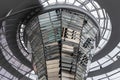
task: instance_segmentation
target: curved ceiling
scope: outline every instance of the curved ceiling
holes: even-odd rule
[[[103,57],[109,53],[109,52],[113,50],[114,47],[116,47],[120,40],[120,36],[118,35],[120,32],[120,21],[119,23],[120,15],[120,10],[117,9],[120,7],[120,0],[96,0],[101,6],[103,8],[107,11],[111,19],[112,27],[112,32],[111,37],[109,41],[105,47],[105,48],[102,49],[98,54],[94,56],[92,61],[95,61]]]
[[[120,35],[119,37],[120,31],[120,22],[119,21],[120,17],[119,13],[120,15],[120,10],[117,9],[120,7],[119,3],[120,5],[120,1],[118,0],[96,0],[101,6],[103,8],[107,11],[111,19],[112,27],[112,33],[109,41],[105,47],[97,54],[94,56],[92,62],[96,61],[104,57],[109,53],[117,46],[120,41]],[[94,71],[90,72],[88,76],[91,77],[103,74],[114,70],[120,67],[118,64],[120,64],[120,60],[119,59],[110,65],[104,68],[102,68],[99,70]]]

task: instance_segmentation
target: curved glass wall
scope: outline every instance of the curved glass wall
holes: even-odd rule
[[[0,30],[0,33],[2,33],[0,36],[0,80],[18,80],[19,78],[19,80],[30,71],[32,70],[26,66],[19,61],[13,54],[9,48],[8,44],[7,43],[5,38],[5,34],[4,33],[3,35],[4,31]]]
[[[108,15],[103,8],[102,10],[101,8],[95,1],[91,0],[39,0],[44,6],[44,8],[47,7],[54,5],[61,4],[68,4],[72,6],[76,6],[80,8],[82,8],[93,15],[99,23],[100,25],[101,37],[99,45],[96,50],[95,53],[96,53],[103,48],[108,41],[110,36],[111,30],[112,30],[111,27],[110,19]],[[3,36],[0,35],[1,36],[1,40],[2,46],[0,46],[2,50],[2,52],[6,59],[12,66],[14,68],[20,72],[20,73],[29,77],[34,80],[36,79],[33,77],[37,77],[38,76],[34,75],[33,70],[30,75],[29,71],[30,73],[31,69],[30,69],[21,63],[12,53],[9,49],[9,48],[4,39],[5,39],[5,36],[1,35]],[[119,57],[119,52],[115,52],[118,51],[119,45],[111,52],[111,53],[101,59],[97,61],[96,62],[95,66],[93,62],[92,66],[93,65],[90,70],[91,71],[93,71],[101,68],[101,64],[103,68],[110,65],[112,63],[116,61]],[[30,44],[29,46],[30,41],[29,40],[27,44],[27,48],[25,44],[26,44],[23,39],[23,34],[25,26],[25,25],[22,24],[21,27],[19,37],[20,35],[20,39],[21,43],[17,42],[22,46],[20,46],[19,47],[24,56],[30,61],[31,61],[31,54],[28,54],[28,52],[31,53],[35,52],[33,51],[35,50],[31,50]],[[94,80],[98,79],[105,80],[119,80],[119,76],[118,76],[120,71],[117,69],[108,73],[101,75],[90,78],[87,79],[90,80]],[[14,77],[11,73],[7,72],[1,65],[0,70],[1,70],[0,77],[0,78],[5,80],[9,79],[16,80],[19,78]],[[66,50],[66,47],[70,49],[67,49],[67,50],[71,51],[73,49],[69,46],[64,45],[65,48],[61,48],[64,50],[64,49]],[[86,30],[79,33],[78,35],[83,32],[83,33],[87,33],[87,29]],[[61,60],[59,60],[55,62],[57,63],[58,66],[60,61]],[[77,41],[79,41],[76,39],[75,38],[74,44]],[[69,54],[64,52],[65,56],[67,54]],[[66,60],[65,66],[68,62]],[[68,69],[70,69],[68,67],[63,70]],[[87,40],[85,38],[84,40],[80,40],[81,41]],[[38,21],[40,27],[40,20],[39,22]],[[88,32],[90,29],[88,27],[85,27],[89,29]],[[55,38],[58,37],[60,36],[55,36]],[[64,60],[68,59],[66,58],[66,56]],[[56,14],[58,15],[58,11]],[[52,25],[56,25],[54,24],[52,23]],[[19,38],[17,37],[18,39],[16,40],[19,40]],[[46,64],[50,64],[48,63],[46,62]],[[53,35],[50,36],[54,36],[54,33]],[[70,66],[73,65],[72,63]],[[48,16],[51,17],[51,16],[52,15]],[[70,28],[68,31],[70,30],[71,32]],[[25,50],[23,49],[24,47],[25,49]],[[93,51],[92,49],[91,53]],[[55,53],[53,52],[52,52],[53,54]],[[52,63],[54,60],[52,61],[51,59]],[[104,62],[101,61],[105,60],[104,61]],[[49,67],[45,66],[47,67],[46,69]],[[59,68],[60,70],[62,69],[60,68]],[[32,28],[31,31],[32,33]],[[57,49],[56,47],[55,50]],[[56,55],[59,56],[61,55]],[[25,74],[27,74],[28,72],[28,75]],[[59,26],[58,24],[57,26]],[[81,44],[83,44],[82,42]],[[54,50],[53,48],[52,50]],[[94,55],[93,53],[92,55]],[[62,77],[64,77],[63,75]],[[38,19],[39,21],[39,18]],[[52,32],[51,33],[52,35]],[[86,38],[86,35],[85,36]],[[22,42],[22,45],[21,44]],[[58,43],[57,44],[58,46]],[[26,52],[27,50],[27,53]],[[63,63],[64,65],[64,62]],[[97,64],[99,65],[96,65]]]
[[[88,72],[88,65],[89,65],[92,58],[92,55],[96,52],[94,52],[96,48],[96,40],[98,36],[99,33],[98,32],[99,29],[90,17],[83,13],[79,13],[68,9],[56,9],[40,15],[32,19],[27,25],[25,29],[26,34],[28,42],[32,50],[33,56],[33,65],[35,73],[38,75],[38,79],[43,80],[54,80],[52,79],[58,80],[62,79],[63,80],[83,80],[85,79]]]

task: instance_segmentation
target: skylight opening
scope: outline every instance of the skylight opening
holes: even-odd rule
[[[85,10],[87,10],[85,6],[81,7]]]
[[[116,80],[116,78],[120,78],[120,72],[119,72],[109,77],[110,80],[114,80],[114,79]],[[118,80],[118,79],[117,80]]]
[[[45,2],[43,4],[44,7],[48,6],[48,4],[49,3]]]
[[[120,71],[120,68],[118,68],[112,71],[107,73],[108,76],[110,76]]]
[[[48,0],[48,3],[52,5],[55,4],[56,4],[56,0]]]
[[[104,19],[100,19],[100,25],[103,29],[104,27]],[[102,31],[101,30],[101,32],[102,32]]]
[[[41,2],[39,3],[43,3],[47,1],[45,0],[39,0]]]
[[[110,60],[108,61],[102,65],[103,68],[113,63],[113,60]]]
[[[93,1],[93,5],[94,3],[96,7],[99,8],[100,8],[100,5],[95,1]]]
[[[66,0],[66,3],[68,4],[72,4],[76,1],[74,0]]]
[[[93,62],[90,66],[90,68],[92,68],[96,66],[100,66],[99,65],[96,60],[95,62]]]
[[[76,6],[80,6],[81,4],[77,1],[75,1],[74,5]]]
[[[90,13],[96,18],[98,18],[98,14],[97,11],[94,11]]]
[[[100,18],[104,18],[104,15],[102,10],[103,9],[99,10],[98,11]]]
[[[89,70],[90,72],[95,71],[100,69],[100,66],[96,66],[98,67],[94,67],[94,68]]]
[[[86,1],[84,0],[77,0],[82,3]]]
[[[88,78],[85,80],[92,80],[92,78]]]
[[[109,18],[107,28],[111,30],[111,22]]]
[[[58,3],[65,3],[66,0],[57,0]]]
[[[120,50],[118,47],[115,47],[108,55],[111,57],[115,56]]]
[[[102,64],[110,59],[107,59],[109,58],[104,57],[99,60],[97,61],[101,64]]]
[[[102,48],[107,41],[103,39],[102,39],[99,44],[98,46]]]
[[[100,75],[93,77],[93,80],[98,80],[104,77],[107,77],[105,76],[107,75],[103,74],[101,75]]]
[[[90,11],[95,9],[95,8],[92,3],[89,2],[86,6]]]
[[[110,30],[106,30],[104,37],[106,39],[108,39],[110,35]]]

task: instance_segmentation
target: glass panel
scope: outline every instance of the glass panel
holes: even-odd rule
[[[48,3],[51,5],[56,3],[56,0],[48,0]]]
[[[77,1],[75,1],[74,5],[76,6],[80,6],[81,4]]]
[[[90,11],[94,9],[95,9],[93,5],[91,5],[93,4],[89,2],[86,6]]]

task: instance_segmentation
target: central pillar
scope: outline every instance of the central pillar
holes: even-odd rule
[[[25,31],[28,38],[29,39],[27,39],[31,46],[33,54],[33,67],[35,72],[38,76],[38,80],[85,80],[85,78],[88,72],[88,67],[90,63],[96,47],[96,38],[98,34],[98,29],[94,22],[87,15],[83,13],[79,13],[71,10],[63,9],[57,9],[55,10],[49,11],[45,13],[39,15],[34,18],[28,23]]]

